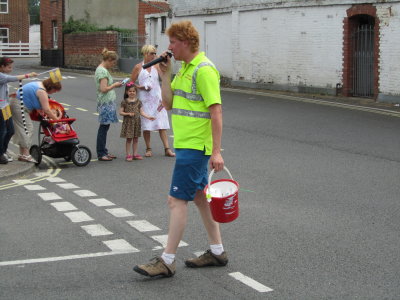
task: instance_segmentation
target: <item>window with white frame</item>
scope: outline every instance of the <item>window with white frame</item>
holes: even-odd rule
[[[7,28],[0,28],[0,42],[5,43],[9,43],[9,29]]]
[[[58,48],[58,32],[57,21],[52,21],[52,25],[53,41],[53,48],[56,49]]]
[[[0,0],[0,13],[4,13],[4,14],[8,13],[8,2],[10,1],[6,0]]]

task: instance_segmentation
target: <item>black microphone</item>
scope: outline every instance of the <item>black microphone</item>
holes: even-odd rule
[[[161,56],[160,57],[152,61],[147,63],[142,66],[144,70],[145,69],[148,68],[152,66],[161,62],[165,62],[167,61],[167,57]],[[168,51],[168,52],[165,53],[170,57],[172,57],[172,53]]]

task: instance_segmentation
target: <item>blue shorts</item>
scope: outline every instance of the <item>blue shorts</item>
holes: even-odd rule
[[[176,155],[176,161],[173,173],[170,191],[170,196],[187,201],[193,201],[197,190],[203,190],[208,182],[208,163],[210,156],[204,154],[204,151],[189,149],[175,149]]]

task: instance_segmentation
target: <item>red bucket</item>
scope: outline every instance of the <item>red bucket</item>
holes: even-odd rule
[[[209,184],[204,188],[204,192],[210,204],[210,208],[213,218],[217,222],[222,223],[226,223],[234,221],[239,215],[239,203],[238,199],[239,185],[235,180],[233,180],[232,176],[228,169],[225,166],[224,169],[229,175],[231,179],[224,179],[216,180],[211,182],[211,178],[214,173],[214,170],[211,171],[209,177]]]

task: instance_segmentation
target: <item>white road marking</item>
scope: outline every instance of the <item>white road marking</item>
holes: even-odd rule
[[[56,184],[60,187],[66,189],[75,189],[80,187],[75,185],[76,184],[68,183],[62,183],[60,184]]]
[[[64,103],[60,103],[64,106],[72,106],[70,104]]]
[[[56,200],[63,199],[60,196],[53,192],[49,192],[51,193],[38,193],[38,196],[40,197],[45,201]]]
[[[161,246],[157,246],[152,249],[154,251],[163,249],[163,247]]]
[[[203,254],[204,254],[204,251],[198,251],[193,253],[196,255],[194,256],[198,257]]]
[[[77,210],[77,209],[74,205],[69,202],[65,202],[67,201],[63,202],[54,202],[50,204],[58,211],[62,211],[60,212],[67,211]]]
[[[12,181],[19,185],[29,184],[34,183],[30,180],[26,179],[21,179],[23,180],[14,180]]]
[[[56,183],[57,182],[65,182],[65,180],[59,177],[50,177],[46,179],[50,182]]]
[[[128,224],[137,230],[141,232],[144,232],[161,230],[160,228],[156,226],[145,220],[139,220],[135,221],[127,221]]]
[[[96,113],[93,113],[93,114],[98,116],[100,114]]]
[[[114,216],[118,218],[126,217],[130,217],[135,215],[134,214],[123,208],[110,208],[105,210]]]
[[[96,224],[92,225],[85,225],[80,227],[85,230],[89,235],[94,236],[112,235],[113,233],[100,224]]]
[[[111,251],[120,252],[124,252],[128,251],[133,252],[139,252],[141,251],[137,249],[127,242],[126,240],[122,239],[119,239],[115,240],[103,241],[103,242]]]
[[[230,273],[229,275],[239,281],[256,290],[259,292],[263,293],[264,292],[270,292],[274,290],[262,284],[247,276],[246,276],[239,272],[233,272],[235,273]]]
[[[76,212],[73,212],[65,213],[65,217],[66,216],[74,223],[76,223],[90,221],[94,220],[93,218],[88,215],[84,212],[80,211]]]
[[[166,247],[168,235],[157,235],[155,236],[151,236],[151,238],[160,243],[164,248]],[[188,246],[187,242],[181,241],[178,246],[179,247]]]
[[[76,109],[82,111],[89,111],[86,109],[77,107]]]
[[[115,204],[108,200],[104,198],[100,198],[96,199],[92,199],[88,200],[90,202],[95,205],[99,207],[107,206],[111,206],[115,205]]]
[[[48,172],[35,172],[34,175],[38,177],[47,176],[48,174]]]
[[[85,197],[97,196],[97,194],[95,194],[95,193],[88,190],[77,190],[73,192],[76,193],[78,196]]]
[[[28,264],[41,263],[52,262],[70,260],[87,258],[98,257],[126,254],[137,252],[138,251],[126,251],[125,252],[121,251],[102,252],[94,253],[82,254],[65,256],[55,257],[40,258],[34,259],[19,260],[11,261],[6,261],[0,262],[0,267],[3,266],[21,265]]]
[[[25,185],[24,187],[28,190],[33,191],[42,190],[46,190],[46,188],[39,185]]]

